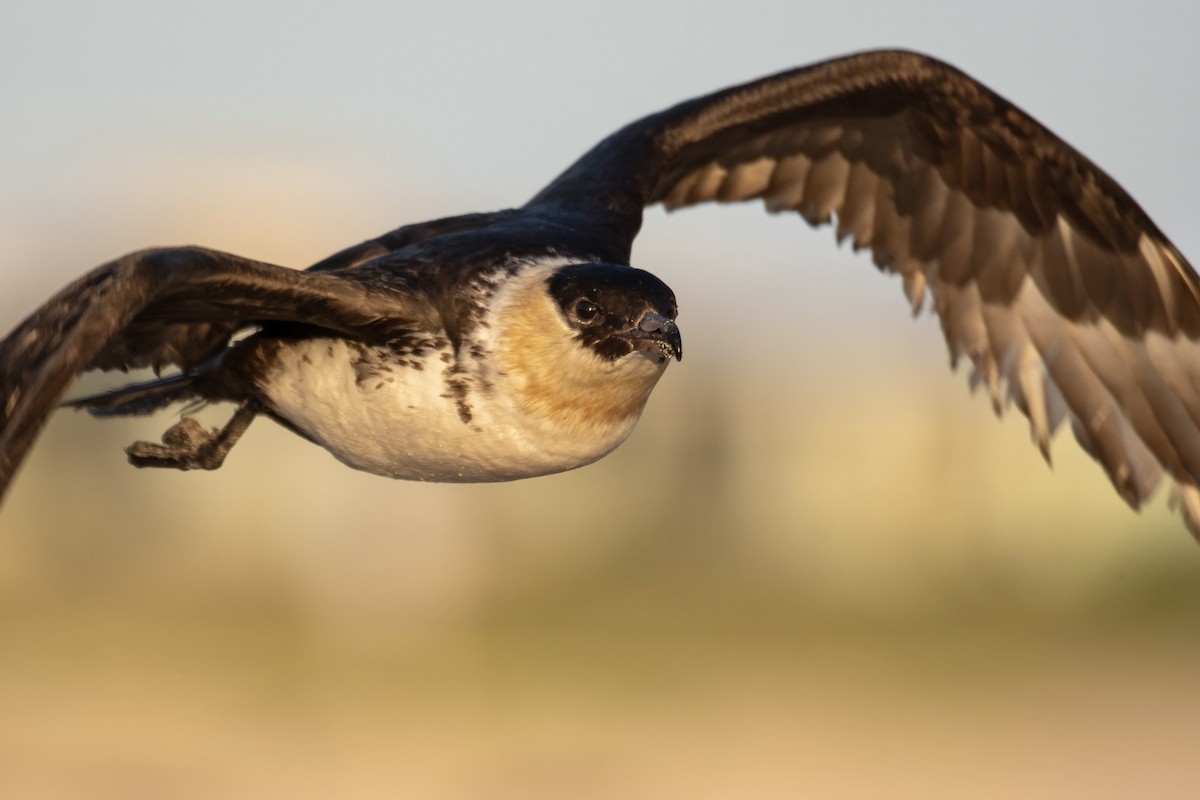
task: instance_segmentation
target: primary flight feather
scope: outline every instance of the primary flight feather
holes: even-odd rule
[[[839,241],[870,250],[878,268],[898,274],[914,311],[928,303],[938,315],[953,361],[965,356],[998,409],[1009,399],[1029,418],[1036,444],[1048,459],[1050,437],[1064,421],[1134,509],[1168,476],[1192,533],[1200,530],[1200,283],[1191,266],[1125,191],[1098,167],[1015,106],[954,68],[915,52],[879,51],[823,62],[697,98],[632,123],[604,139],[521,208],[408,225],[298,271],[196,247],[139,251],[97,268],[49,299],[0,344],[0,493],[5,489],[36,435],[79,373],[91,369],[176,366],[179,374],[70,402],[100,415],[147,414],[174,402],[231,401],[239,408],[224,429],[208,432],[186,417],[164,434],[163,442],[132,444],[129,459],[141,466],[215,469],[253,418],[264,413],[356,468],[399,478],[450,481],[506,480],[572,469],[602,457],[627,437],[668,362],[683,355],[675,296],[659,279],[628,264],[645,206],[762,200],[769,212],[797,212],[812,225],[833,224]]]

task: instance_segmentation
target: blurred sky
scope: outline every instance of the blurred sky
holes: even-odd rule
[[[1195,606],[1200,556],[1162,497],[1140,517],[1116,498],[1102,472],[1059,435],[1052,473],[1014,412],[1000,426],[952,374],[935,322],[910,320],[897,282],[881,278],[865,258],[837,252],[831,233],[751,207],[692,209],[669,217],[654,209],[636,246],[634,263],[657,273],[677,291],[689,359],[671,366],[638,431],[618,452],[595,466],[561,476],[490,488],[397,484],[339,466],[329,455],[266,422],[257,422],[220,471],[208,475],[137,471],[126,465],[120,448],[135,438],[156,438],[175,418],[98,423],[76,414],[58,413],[14,485],[0,517],[0,771],[10,796],[104,796],[94,778],[111,777],[112,797],[211,773],[230,780],[207,796],[271,796],[281,775],[313,777],[341,745],[340,777],[396,788],[371,759],[387,757],[380,731],[432,756],[406,775],[433,782],[408,797],[502,796],[479,787],[506,784],[515,796],[667,796],[646,787],[691,785],[690,796],[733,796],[746,777],[775,774],[795,752],[815,753],[803,771],[818,796],[903,796],[893,778],[921,773],[912,796],[1096,796],[1137,785],[1145,793],[1187,770],[1187,715],[1199,702],[1193,624],[1153,642],[1101,636],[1077,650],[1020,650],[972,613],[1003,607],[1020,618],[1013,631],[1047,624],[1055,641],[1085,618],[1101,627],[1136,618],[1135,635]],[[0,329],[92,265],[148,245],[197,243],[301,268],[342,247],[414,220],[518,204],[614,128],[677,101],[803,63],[877,46],[928,52],[1005,94],[1118,178],[1186,255],[1200,255],[1200,163],[1194,158],[1200,5],[1182,2],[0,2]],[[847,619],[964,615],[976,632],[926,651],[871,642],[865,650],[791,649],[804,637],[753,639],[775,618],[833,629]],[[433,699],[405,692],[379,667],[382,703],[359,656],[311,656],[317,643],[389,648],[456,631],[462,640],[405,668],[440,676]],[[999,767],[993,746],[1055,778],[970,783]],[[909,742],[878,777],[860,770],[855,749]],[[563,615],[546,640],[502,632],[528,623],[528,609]],[[462,791],[463,765],[483,760],[504,780]],[[397,796],[313,781],[310,796]],[[512,764],[559,768],[564,785],[505,771]],[[644,758],[661,741],[691,784]],[[632,759],[617,779],[579,753]],[[239,734],[277,749],[265,760],[241,754]],[[220,634],[204,633],[240,614],[258,621]],[[686,707],[694,717],[656,716],[656,702]],[[943,775],[929,753],[945,752],[959,773]],[[107,726],[118,719],[134,733],[109,742]],[[1142,758],[1134,784],[1117,755]],[[894,673],[933,674],[919,689]],[[709,782],[722,756],[738,767]]]

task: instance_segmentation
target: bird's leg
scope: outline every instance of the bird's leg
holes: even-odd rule
[[[162,437],[162,445],[138,440],[125,449],[131,464],[138,467],[157,467],[184,470],[199,469],[214,470],[220,467],[229,451],[240,438],[260,409],[255,401],[247,401],[242,403],[228,423],[222,428],[206,429],[192,417],[186,417],[167,430]]]

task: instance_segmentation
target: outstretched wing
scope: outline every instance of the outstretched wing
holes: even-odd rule
[[[0,341],[0,497],[47,417],[78,374],[89,369],[124,369],[173,364],[186,371],[211,359],[226,347],[231,336],[241,328],[268,321],[295,321],[352,335],[361,335],[420,319],[418,310],[392,292],[334,274],[298,271],[201,248],[171,248],[137,252],[98,267],[61,291]]]
[[[635,236],[644,206],[658,201],[669,207],[761,198],[769,211],[797,211],[810,225],[834,224],[838,240],[871,250],[877,267],[899,275],[915,311],[930,297],[954,361],[965,354],[975,366],[972,381],[987,385],[998,413],[1006,397],[1029,417],[1036,443],[1048,460],[1050,437],[1065,418],[1086,451],[1102,464],[1120,495],[1135,509],[1155,489],[1164,471],[1176,482],[1188,527],[1200,538],[1200,282],[1189,264],[1126,192],[1097,166],[1009,102],[947,64],[914,53],[881,51],[820,63],[693,100],[633,123],[599,144],[530,202],[530,208],[557,208],[599,217]]]

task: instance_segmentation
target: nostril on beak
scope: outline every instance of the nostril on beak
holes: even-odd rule
[[[661,335],[662,339],[670,348],[669,355],[673,355],[676,360],[681,360],[682,354],[682,347],[681,336],[677,324],[671,319],[655,312],[647,312],[638,323],[638,329],[644,333],[657,333]]]
[[[666,317],[655,312],[647,312],[640,321],[638,326],[640,330],[647,332],[660,331],[667,333],[676,328],[674,321]]]

